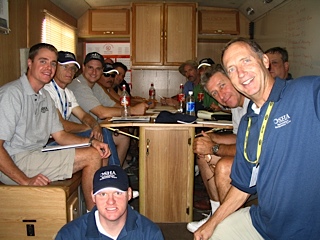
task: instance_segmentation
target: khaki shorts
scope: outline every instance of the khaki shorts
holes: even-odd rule
[[[75,149],[74,148],[70,149],[56,151],[46,152],[41,152],[41,150],[33,151],[27,151],[11,156],[13,160],[20,170],[25,173],[27,177],[32,177],[40,173],[47,177],[52,181],[67,179],[72,177],[74,160],[75,158]],[[0,181],[8,185],[17,185],[17,183],[12,180],[0,171]]]
[[[242,208],[232,214],[226,218],[218,225],[210,239],[211,240],[237,240],[241,239],[246,240],[263,240],[262,236],[259,233],[253,226],[249,210],[250,210],[250,206],[245,208]]]

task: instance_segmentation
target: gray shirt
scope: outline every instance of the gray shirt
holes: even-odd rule
[[[42,89],[37,94],[32,88],[25,74],[20,77],[20,78],[5,85],[0,88],[0,120],[1,124],[0,139],[5,140],[4,147],[10,156],[28,150],[30,151],[42,148],[48,141],[50,134],[63,130],[63,127],[59,120],[56,108],[48,92]]]
[[[107,107],[112,107],[116,104],[115,103],[104,91],[98,84],[94,84],[93,88],[88,87],[87,80],[86,80],[83,75],[80,75],[80,76],[72,81],[73,82],[68,85],[68,87],[74,94],[78,103],[83,110],[91,114],[95,119],[99,120],[96,115],[90,112],[90,110],[100,105]],[[74,116],[72,114],[70,120],[76,122],[80,123],[79,119],[78,119]]]

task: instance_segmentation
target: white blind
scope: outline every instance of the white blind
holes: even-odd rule
[[[58,51],[68,51],[73,53],[76,54],[76,35],[75,28],[72,27],[45,11],[44,13],[45,15],[42,24],[42,42],[51,44],[56,47]]]

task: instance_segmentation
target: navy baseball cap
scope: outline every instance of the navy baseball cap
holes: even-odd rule
[[[93,60],[97,60],[101,62],[102,66],[104,66],[104,59],[102,55],[97,52],[91,52],[87,54],[84,61],[84,64],[86,64],[90,61]]]
[[[58,63],[62,65],[68,64],[70,63],[74,63],[78,68],[79,69],[80,69],[80,65],[76,60],[76,58],[74,54],[70,52],[64,51],[59,51],[58,54]]]
[[[118,189],[122,191],[127,191],[129,187],[129,182],[128,177],[126,173],[120,166],[114,165],[110,165],[101,168],[97,170],[94,176],[93,183],[93,194],[95,195],[99,193],[102,190],[106,188],[114,188]]]
[[[210,66],[216,63],[210,58],[205,58],[201,60],[200,61],[198,67],[198,69],[202,67],[203,66]]]
[[[105,74],[109,74],[113,72],[117,74],[119,74],[118,70],[115,69],[112,64],[106,63],[104,64],[103,73]]]

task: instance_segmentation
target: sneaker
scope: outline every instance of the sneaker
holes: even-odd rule
[[[193,233],[204,224],[206,223],[211,216],[211,215],[210,213],[207,217],[199,221],[197,221],[191,222],[187,224],[187,229],[192,233]]]
[[[134,199],[138,197],[139,197],[139,191],[134,191],[133,189],[132,194],[132,199]]]
[[[200,172],[199,169],[198,165],[195,165],[195,176],[198,176]]]

